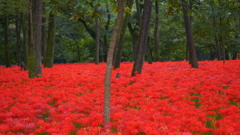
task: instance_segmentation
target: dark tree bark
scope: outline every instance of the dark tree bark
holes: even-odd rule
[[[147,46],[147,50],[146,51],[148,52],[146,52],[148,64],[152,64],[152,56],[151,51],[149,47],[150,46]],[[149,40],[149,39],[148,38],[148,40]]]
[[[155,3],[155,19],[154,34],[154,42],[155,52],[154,50],[156,59],[158,62],[160,60],[159,45],[159,38],[158,40],[159,33],[158,35],[159,31],[159,14],[158,5],[158,1],[156,0]]]
[[[36,66],[37,64],[36,71],[36,77],[38,77],[42,76],[42,50],[41,46],[42,32],[41,27],[42,29],[42,0],[35,0],[31,1],[33,2],[33,26],[34,38],[35,52],[37,61]]]
[[[17,65],[20,65],[21,64],[20,55],[21,40],[20,35],[20,28],[21,30],[20,26],[20,22],[19,24],[20,18],[20,14],[18,10],[16,10],[16,39],[17,37],[16,44],[16,49],[17,47],[16,55]]]
[[[107,14],[107,18],[108,18],[106,23],[105,26],[105,32],[103,36],[104,39],[102,40],[104,40],[103,43],[105,46],[108,44],[108,40],[107,40],[109,28],[110,23],[111,19],[111,17],[109,9],[108,3],[107,1],[106,10]],[[102,60],[102,61],[106,61],[106,54],[105,51],[107,51],[103,49],[105,48],[101,48]]]
[[[193,35],[191,21],[189,14],[188,16],[189,10],[189,5],[187,1],[186,0],[182,0],[183,12],[184,21],[185,27],[186,32],[187,44],[189,48],[190,63],[193,68],[198,68],[198,65],[197,56],[194,43],[193,39]]]
[[[100,38],[99,23],[99,21],[98,16],[95,16],[95,20],[96,30],[96,52],[95,56],[96,54],[95,59],[95,64],[99,65],[97,64],[99,64],[99,60],[100,48],[99,40]],[[95,8],[96,11],[98,11],[98,5],[96,5]]]
[[[136,4],[137,14],[138,24],[142,23],[141,22],[141,11],[140,7],[139,0],[135,0]]]
[[[45,59],[44,57],[46,56],[47,41],[47,23],[46,25],[47,21],[47,20],[45,16],[42,16],[42,57],[44,58],[43,61],[44,63]],[[44,11],[45,13],[45,10]]]
[[[27,60],[28,54],[28,33],[27,35],[28,28],[25,20],[29,20],[27,19],[27,15],[23,14],[20,15],[22,16],[21,18],[22,20],[21,21],[23,36],[23,41],[22,39],[23,49],[24,56],[23,63],[26,65],[24,66],[29,66],[26,64],[28,64]]]
[[[219,41],[218,35],[216,32],[214,37],[216,49],[218,60],[220,60],[222,56],[221,55],[221,51]],[[214,15],[213,18],[213,25],[214,29],[216,29],[216,25],[217,25],[216,21],[216,17]],[[212,9],[213,14],[215,11],[214,6]]]
[[[8,23],[8,17],[6,14],[4,17],[3,24],[4,34],[4,38],[5,52],[5,65],[7,68],[11,66],[10,57],[10,50],[9,45],[8,30],[9,32]]]
[[[124,42],[124,38],[127,26],[128,21],[131,15],[127,13],[128,14],[125,14],[123,21],[121,25],[120,34],[117,42],[116,49],[116,56],[114,62],[114,68],[117,69],[115,68],[120,68],[121,59],[122,57],[122,53]],[[130,10],[132,9],[133,1],[134,0],[128,0],[127,3],[128,6]]]
[[[106,124],[110,122],[110,95],[111,85],[112,67],[112,63],[114,50],[118,37],[124,13],[124,0],[118,0],[118,13],[116,21],[114,28],[114,30],[111,39],[108,51],[107,60],[106,71],[104,85],[104,124]]]
[[[29,71],[28,74],[29,78],[33,78],[36,77],[37,59],[36,60],[35,48],[33,34],[33,23],[32,19],[33,21],[32,8],[32,0],[29,0],[29,36],[28,51],[27,62],[29,63],[27,63]]]
[[[145,0],[144,2],[144,6],[141,25],[140,32],[139,40],[138,42],[137,55],[135,60],[134,63],[132,71],[132,76],[135,76],[137,70],[138,74],[141,74],[144,61],[144,56],[145,52],[147,49],[148,30],[149,30],[150,19],[152,6],[152,1],[150,0]]]
[[[138,32],[134,29],[133,29],[131,24],[129,22],[128,24],[128,28],[132,38],[132,60],[134,61],[136,57],[137,52],[136,54],[137,50],[136,52],[137,49],[138,39]]]
[[[56,12],[54,9],[49,15],[49,21],[48,34],[47,43],[46,54],[44,60],[45,58],[44,63],[44,67],[52,68],[54,64],[54,51],[55,41],[56,21]]]
[[[42,15],[42,4],[41,0],[29,0],[29,44],[28,60],[27,58],[28,63],[29,73],[28,72],[29,78],[40,77],[42,76],[42,72],[41,51],[41,39]]]
[[[222,27],[221,29],[222,25],[222,19],[221,16],[219,20],[220,22],[219,21],[220,28],[219,41],[221,50],[223,63],[227,62],[226,61],[225,47],[224,44],[222,33]]]

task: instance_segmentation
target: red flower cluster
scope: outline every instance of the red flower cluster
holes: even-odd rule
[[[0,134],[5,134],[9,135],[16,134],[51,134],[62,135],[69,134],[92,135],[122,134],[125,135],[149,135],[170,134],[179,135],[204,134],[240,134],[240,60],[231,60],[224,64],[219,61],[205,61],[199,62],[201,68],[195,69],[191,68],[187,61],[173,62],[157,62],[150,65],[145,63],[142,74],[134,77],[130,77],[132,63],[122,63],[121,68],[113,71],[111,98],[111,122],[103,127],[103,98],[104,88],[103,84],[105,73],[105,63],[98,65],[92,63],[78,64],[56,64],[53,69],[47,68],[43,69],[44,76],[40,78],[28,79],[27,71],[21,71],[17,66],[10,68],[0,67]]]

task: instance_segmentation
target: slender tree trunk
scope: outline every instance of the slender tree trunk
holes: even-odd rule
[[[138,37],[138,33],[133,29],[131,24],[129,22],[128,24],[128,28],[132,38],[132,61],[134,61],[136,57],[136,53],[137,55],[136,51],[137,53],[136,49],[137,51]]]
[[[108,2],[107,3],[106,7],[107,17],[107,23],[105,25],[105,32],[103,38],[104,36],[104,45],[107,45],[108,43],[107,37],[108,37],[109,26],[111,21],[111,15],[110,14]],[[106,52],[102,46],[101,51],[102,62],[106,61],[106,56],[107,56]]]
[[[124,42],[124,38],[127,26],[128,21],[131,15],[128,13],[126,14],[125,15],[123,21],[121,25],[120,33],[116,47],[117,48],[115,60],[114,64],[114,68],[120,68],[120,66],[122,55],[123,48]],[[127,2],[128,8],[130,9],[130,13],[132,8],[133,2],[133,0],[128,0]]]
[[[192,28],[190,16],[188,15],[189,11],[188,12],[189,6],[189,5],[187,1],[186,0],[182,0],[183,12],[184,21],[186,32],[187,44],[189,48],[190,60],[191,66],[194,68],[198,68],[198,65],[197,56],[194,43],[193,38]]]
[[[48,36],[47,43],[46,54],[44,62],[44,67],[52,68],[54,64],[54,51],[55,41],[56,21],[56,11],[54,10],[50,13],[49,17],[49,21]]]
[[[221,60],[222,55],[221,57],[221,51],[219,42],[219,38],[217,33],[216,32],[214,37],[216,49],[217,55],[218,60]],[[213,26],[215,30],[217,25],[216,21],[216,17],[214,16],[213,16]],[[215,14],[215,10],[213,6],[212,10],[213,14]],[[214,5],[214,1],[212,1],[213,3]]]
[[[222,27],[221,29],[222,25],[222,19],[220,16],[219,22],[220,21],[219,25],[220,23],[220,33],[219,38],[221,50],[223,63],[227,62],[226,61],[225,48],[223,40],[222,31]]]
[[[20,55],[21,40],[20,35],[20,28],[21,30],[19,21],[20,19],[20,15],[19,11],[16,10],[16,36],[17,38],[16,42],[17,40],[16,45],[17,50],[16,55],[17,65],[20,65],[21,64]]]
[[[43,58],[43,62],[45,62],[45,58],[44,57],[46,56],[47,40],[47,23],[46,25],[47,21],[47,20],[45,16],[42,16],[42,56],[44,59]],[[44,11],[45,13],[45,10]]]
[[[189,46],[187,42],[186,47],[186,60],[190,62],[189,57]],[[190,63],[189,62],[189,64],[190,64]]]
[[[221,51],[219,41],[219,37],[218,39],[217,33],[214,38],[215,38],[215,42],[217,54],[218,60],[221,60],[222,55],[221,57]]]
[[[152,64],[152,56],[151,51],[148,45],[147,48],[147,52],[146,52],[148,64]]]
[[[156,0],[155,3],[155,18],[154,33],[154,42],[155,52],[154,50],[156,59],[158,62],[160,60],[159,45],[159,38],[158,40],[159,32],[159,16],[158,5],[158,1]]]
[[[81,60],[80,49],[80,48],[77,42],[75,44],[77,48],[77,57],[79,64]]]
[[[24,58],[23,62],[24,61],[23,63],[28,67],[28,65],[26,64],[28,64],[27,60],[28,54],[28,34],[27,33],[28,29],[27,31],[28,28],[25,20],[29,20],[27,19],[27,15],[24,14],[23,13],[21,18],[23,19],[21,21],[22,25],[23,39],[23,43],[22,41],[23,45]]]
[[[100,46],[99,42],[100,36],[99,25],[99,21],[98,16],[95,16],[96,31],[96,49],[95,64],[99,65],[97,64],[99,64],[99,59],[100,47],[98,46]],[[95,11],[98,11],[98,5],[95,6]]]
[[[136,4],[137,13],[137,17],[139,26],[140,26],[141,20],[141,11],[140,7],[139,0],[135,0]]]
[[[9,32],[8,23],[8,17],[6,14],[4,17],[3,27],[4,31],[4,38],[5,52],[5,66],[8,67],[6,68],[11,67],[10,56],[10,49],[9,45],[8,30]]]
[[[136,59],[135,59],[132,71],[132,76],[135,76],[137,71],[139,75],[140,74],[141,74],[144,61],[144,56],[145,52],[147,49],[147,45],[148,33],[150,21],[152,5],[152,1],[150,0],[145,0],[144,3],[144,9],[142,17],[141,27],[140,30],[140,34],[138,43],[137,54]]]
[[[113,55],[115,46],[117,41],[121,25],[122,19],[123,19],[124,11],[124,0],[118,0],[118,13],[116,21],[114,28],[114,30],[111,39],[108,51],[107,60],[106,68],[106,72],[104,84],[104,123],[105,125],[110,122],[110,95],[111,85],[112,67]]]

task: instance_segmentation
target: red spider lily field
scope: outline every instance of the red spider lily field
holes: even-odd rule
[[[190,135],[194,134],[209,135],[240,135],[240,60],[230,60],[225,63],[221,61],[200,61],[198,69],[191,68],[187,61],[169,62],[156,62],[150,65],[145,63],[143,69],[143,73],[134,77],[130,76],[133,63],[122,63],[120,69],[113,70],[111,96],[111,122],[103,126],[103,103],[105,68],[106,64],[102,62],[99,66],[92,63],[64,64],[55,64],[53,69],[47,68],[43,69],[44,76],[40,78],[28,79],[28,71],[21,71],[19,67],[15,66],[8,68],[0,65],[0,134],[13,135],[35,134],[40,135],[101,135],[157,135],[161,134],[172,135]],[[116,73],[120,73],[120,77],[116,77]]]

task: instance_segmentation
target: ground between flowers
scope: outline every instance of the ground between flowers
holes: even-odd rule
[[[34,134],[41,135],[54,134],[63,135],[68,134],[73,135],[77,134],[82,135],[103,135],[107,134],[130,135],[156,135],[163,134],[182,135],[201,134],[206,135],[217,134],[225,135],[229,134],[236,135],[240,134],[240,60],[231,60],[224,64],[220,61],[205,61],[199,62],[200,68],[196,69],[191,68],[186,61],[174,62],[157,62],[150,65],[145,62],[142,75],[134,77],[130,77],[132,63],[122,63],[121,68],[113,71],[111,98],[111,121],[107,126],[102,126],[103,120],[103,84],[105,72],[105,62],[98,65],[92,63],[70,64],[56,64],[53,69],[47,68],[43,69],[44,76],[40,78],[28,79],[27,71],[20,71],[19,67],[15,66],[11,68],[6,68],[0,65],[0,134],[5,134],[9,135],[16,134]],[[120,77],[116,78],[116,73],[120,73]]]

